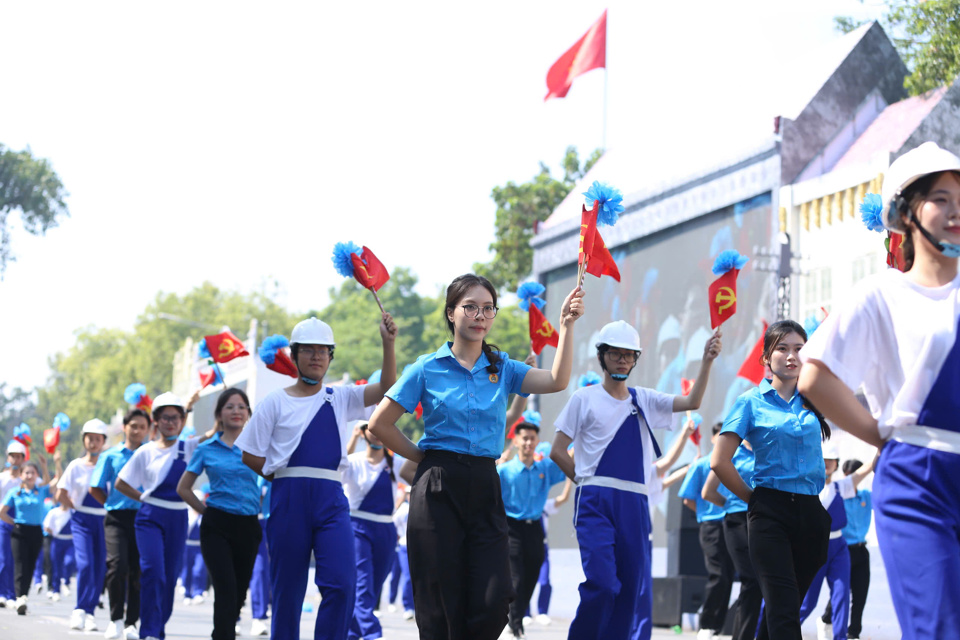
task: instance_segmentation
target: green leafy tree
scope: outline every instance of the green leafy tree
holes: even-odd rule
[[[31,434],[35,441],[42,438],[42,425],[38,422],[35,403],[32,392],[18,387],[9,387],[5,382],[0,382],[0,436],[2,440],[0,446],[5,447],[13,435],[13,429],[23,422],[31,426]]]
[[[886,11],[881,22],[911,73],[905,78],[904,86],[910,95],[919,95],[929,90],[953,83],[960,73],[960,0],[887,0]],[[865,23],[848,17],[835,17],[835,27],[846,34]]]
[[[490,263],[479,263],[474,265],[475,272],[486,277],[503,293],[507,290],[515,290],[521,280],[531,272],[533,252],[530,246],[535,224],[546,220],[574,186],[589,170],[602,155],[602,151],[596,149],[585,162],[581,163],[577,150],[572,146],[567,149],[561,164],[564,171],[563,178],[559,180],[553,177],[549,168],[540,162],[540,172],[527,182],[517,184],[511,181],[504,185],[492,188],[491,197],[497,205],[494,242],[488,248],[495,253]]]
[[[33,156],[29,148],[22,151],[13,151],[0,144],[0,278],[5,271],[7,263],[14,260],[10,245],[12,221],[9,214],[19,210],[22,227],[29,233],[42,236],[49,229],[57,226],[58,218],[69,215],[63,199],[68,195],[60,179],[46,159],[38,159]]]

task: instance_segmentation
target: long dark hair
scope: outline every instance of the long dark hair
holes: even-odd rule
[[[240,395],[247,407],[248,415],[250,411],[250,403],[247,394],[242,390],[238,388],[229,388],[222,392],[218,398],[214,413],[216,430],[221,431],[223,430],[223,426],[220,420],[220,416],[223,409],[230,398],[236,395]]]
[[[497,306],[497,294],[495,288],[486,278],[473,274],[466,274],[455,278],[447,288],[446,293],[445,312],[444,317],[449,331],[453,336],[455,329],[454,324],[449,318],[448,314],[454,309],[470,288],[478,285],[484,287],[491,295],[494,306]],[[494,374],[499,373],[500,357],[500,349],[496,345],[487,343],[484,339],[482,343],[483,352],[487,357],[490,364],[486,367],[487,373]]]
[[[912,268],[915,256],[915,246],[912,233],[913,223],[913,216],[926,199],[939,177],[945,173],[951,173],[960,181],[960,172],[953,171],[951,172],[938,172],[925,175],[907,187],[896,201],[897,213],[901,219],[906,229],[901,245],[904,258],[904,271],[908,271]]]
[[[808,337],[806,332],[800,324],[792,320],[780,320],[769,326],[764,336],[763,349],[761,357],[761,364],[766,365],[778,344],[791,333],[798,333],[805,343]],[[831,428],[823,415],[806,397],[801,395],[802,405],[813,413],[819,421],[822,440],[828,440],[831,435]]]

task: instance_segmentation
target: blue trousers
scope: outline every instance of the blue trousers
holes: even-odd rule
[[[103,523],[104,517],[74,511],[71,517],[71,530],[73,537],[75,558],[77,567],[76,608],[92,615],[98,605],[100,596],[103,590],[106,570],[106,550]]]
[[[849,619],[850,587],[851,566],[849,551],[845,541],[842,537],[830,540],[827,562],[820,569],[814,578],[801,605],[800,612],[801,625],[813,611],[817,604],[824,578],[829,586],[832,611],[833,640],[847,640]]]
[[[138,512],[135,522],[135,530],[141,565],[141,615],[140,638],[154,637],[163,639],[165,635],[165,625],[172,613],[176,581],[183,564],[188,518],[187,511],[161,508],[145,503]]]
[[[61,581],[69,582],[70,578],[70,572],[68,564],[68,554],[72,557],[72,550],[73,544],[72,540],[64,540],[53,538],[51,541],[51,574],[49,584],[49,589],[54,592],[59,592],[61,587]]]
[[[643,640],[649,640],[652,632],[652,592],[648,589],[642,591],[642,584],[651,571],[647,549],[650,524],[647,499],[645,495],[604,487],[587,486],[578,488],[575,524],[585,578],[579,589],[581,600],[567,637],[571,640],[606,638],[628,638],[635,629]]]
[[[410,573],[408,553],[406,546],[399,546],[397,555],[400,565],[400,591],[404,611],[414,611],[414,602],[412,582],[410,578]]]
[[[373,610],[377,607],[384,583],[396,557],[396,529],[393,523],[381,523],[355,518],[351,518],[353,528],[357,575],[356,596],[348,637],[351,640],[358,638],[365,640],[375,640],[382,637],[381,625]]]
[[[11,600],[16,598],[14,582],[14,559],[11,546],[11,536],[12,528],[6,523],[0,522],[0,598]]]
[[[873,497],[875,524],[893,601],[904,640],[923,640],[955,636],[960,625],[960,492],[960,455],[891,441],[883,448],[873,484]]]
[[[260,523],[263,534],[255,562],[250,584],[251,612],[254,619],[263,620],[267,618],[267,612],[271,602],[269,557],[266,534],[266,519],[261,519]]]
[[[399,589],[401,573],[399,555],[399,547],[397,547],[395,551],[392,565],[390,570],[389,589],[388,603],[394,604],[399,594]]]
[[[349,507],[340,484],[329,480],[306,478],[280,478],[273,482],[271,502],[271,516],[266,524],[270,558],[271,588],[273,597],[272,640],[298,640],[300,636],[300,617],[306,591],[311,550],[316,561],[315,580],[322,598],[317,614],[314,639],[341,640],[347,636],[349,623],[353,612],[356,592],[357,572],[354,547],[354,536],[349,515]]]
[[[184,562],[181,577],[185,591],[185,597],[192,598],[203,593],[206,589],[207,585],[207,571],[201,551],[201,546],[196,546],[188,545],[185,547]]]

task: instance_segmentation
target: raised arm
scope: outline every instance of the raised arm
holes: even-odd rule
[[[398,334],[398,328],[389,312],[383,312],[380,325],[383,356],[381,368],[381,378],[379,382],[368,384],[364,387],[364,405],[369,406],[379,403],[390,388],[397,380],[397,366],[395,352],[395,341]]]
[[[666,489],[675,484],[683,480],[689,470],[690,465],[686,465],[670,473],[662,482],[662,488]]]
[[[719,326],[704,346],[704,352],[699,371],[689,395],[685,396],[679,395],[674,397],[673,408],[674,412],[692,411],[697,410],[700,406],[704,395],[713,361],[717,358],[722,350],[721,333]]]
[[[711,468],[722,483],[732,492],[748,504],[753,491],[743,480],[732,461],[734,455],[742,440],[735,432],[724,432],[719,434],[716,445],[711,455]]]
[[[573,326],[575,321],[583,315],[584,309],[583,300],[584,292],[582,288],[577,287],[565,298],[561,311],[558,348],[551,370],[539,369],[530,369],[524,378],[521,390],[525,393],[547,394],[557,392],[566,388],[569,382],[572,367],[573,355]]]
[[[868,475],[874,471],[875,466],[880,454],[879,450],[876,455],[872,458],[870,462],[862,466],[851,475],[854,489],[856,490],[860,484]]]
[[[802,394],[822,412],[824,416],[852,435],[878,448],[883,447],[884,441],[880,434],[877,421],[860,403],[852,390],[848,387],[820,360],[811,359],[806,361],[801,369],[798,384],[798,390]]]

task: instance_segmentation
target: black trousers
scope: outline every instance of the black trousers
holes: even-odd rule
[[[419,465],[411,492],[408,525],[408,552],[417,623],[421,640],[496,640],[508,622],[508,607],[514,596],[509,560],[508,531],[499,478],[494,459],[430,450]]]
[[[209,506],[205,510],[200,526],[200,548],[215,592],[214,609],[214,625],[212,635],[213,640],[234,640],[236,624],[247,593],[262,535],[262,531],[257,515],[237,515]]]
[[[799,612],[802,601],[816,573],[826,563],[831,519],[816,495],[795,494],[757,486],[752,496],[748,510],[749,546],[750,554],[765,603],[764,623],[757,637],[761,640],[801,640]]]
[[[29,595],[30,587],[38,558],[43,546],[43,538],[42,527],[38,525],[15,524],[11,536],[11,549],[14,559],[14,578],[16,597]]]
[[[718,631],[723,629],[728,609],[734,571],[734,565],[725,543],[723,518],[702,522],[699,528],[699,542],[704,555],[704,561],[708,576],[703,607],[700,616],[700,628]]]
[[[848,638],[858,638],[862,632],[862,618],[870,582],[870,555],[865,543],[848,545],[851,563],[851,570],[850,585],[852,601],[848,631]],[[822,617],[823,622],[830,624],[832,620],[832,602],[828,600],[825,612]]]
[[[529,607],[529,603],[538,580],[545,555],[544,534],[542,520],[518,520],[507,517],[509,544],[509,558],[513,587],[516,595],[509,608],[508,625],[515,635],[519,635],[523,630],[522,619]]]
[[[732,640],[753,640],[756,636],[761,613],[763,598],[751,557],[748,532],[748,515],[746,511],[728,514],[724,517],[723,528],[726,547],[740,580],[741,588],[733,623]],[[718,630],[723,627],[713,627]]]
[[[136,624],[140,614],[140,558],[135,535],[134,526],[137,510],[124,510],[109,510],[104,520],[104,528],[107,570],[105,576],[105,584],[109,599],[111,621],[124,620],[124,628]]]

